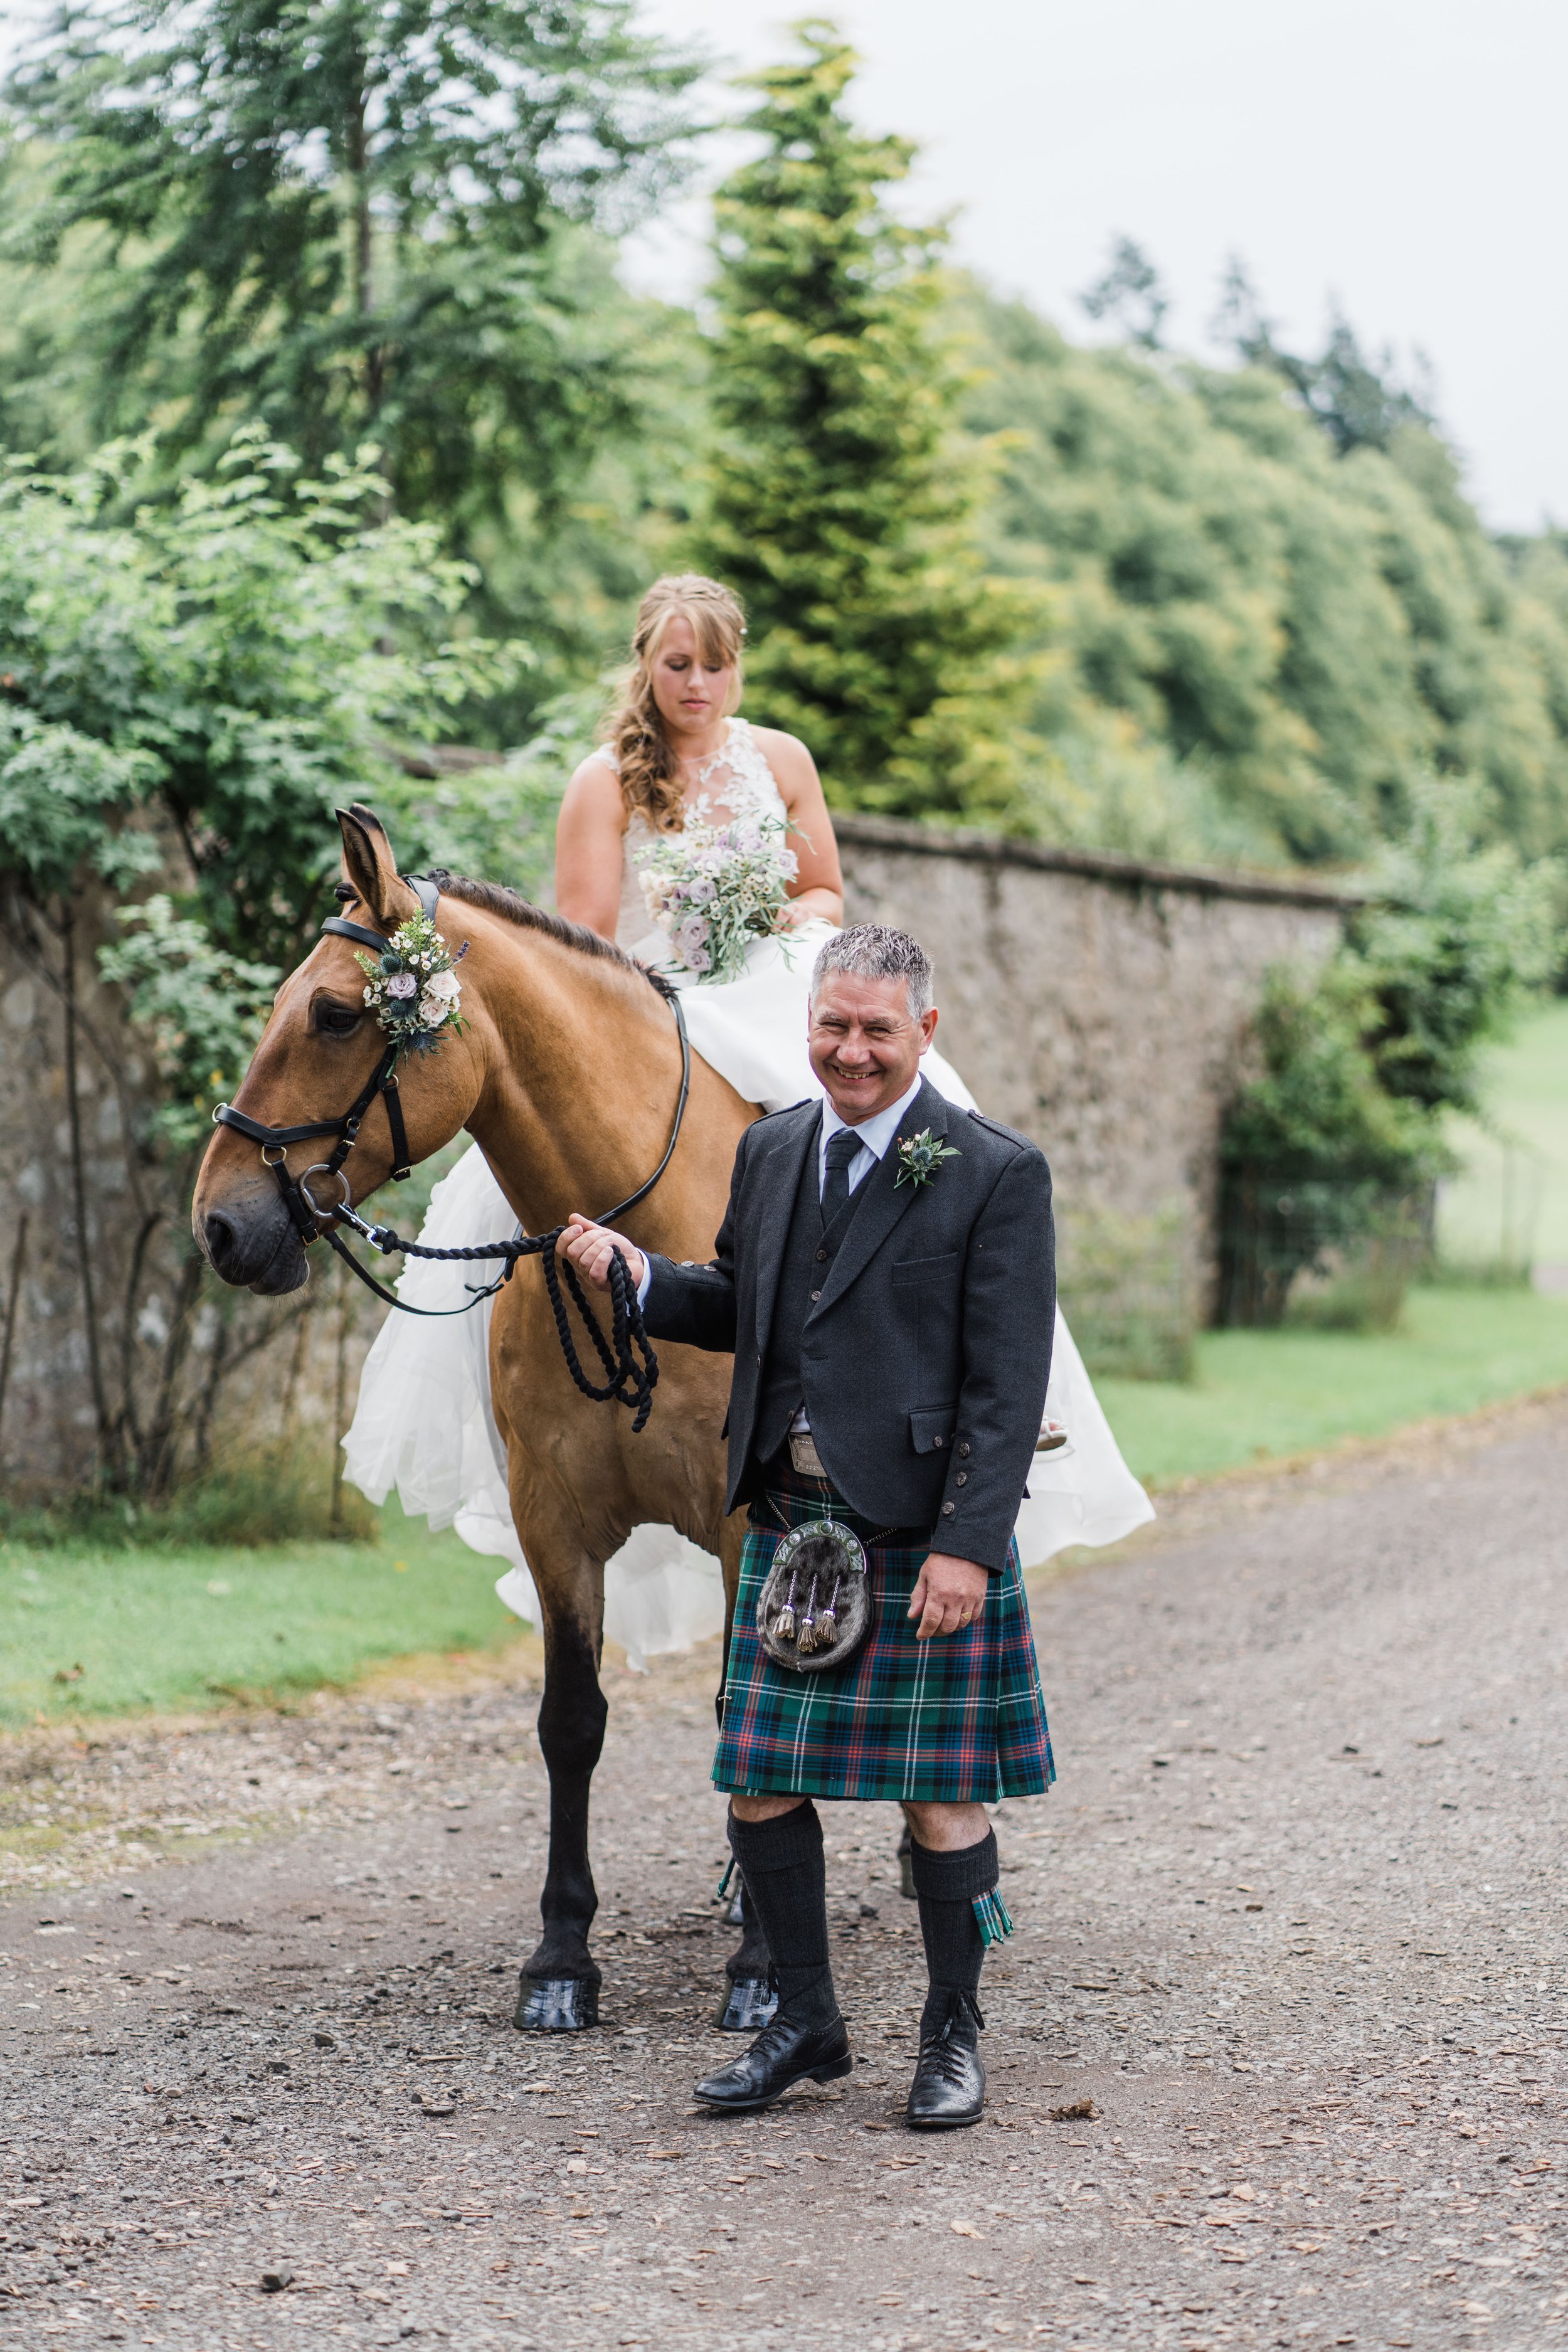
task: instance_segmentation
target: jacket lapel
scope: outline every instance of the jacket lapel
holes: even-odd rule
[[[900,1185],[899,1143],[928,1129],[937,1139],[947,1134],[949,1107],[944,1097],[926,1080],[902,1118],[896,1135],[876,1169],[863,1180],[864,1200],[858,1204],[810,1320],[826,1312],[860,1274],[893,1230],[921,1188],[907,1179]]]
[[[789,1227],[805,1161],[820,1133],[820,1100],[800,1106],[787,1128],[782,1119],[773,1131],[763,1181],[754,1246],[757,1273],[755,1294],[756,1354],[764,1359],[788,1239]]]

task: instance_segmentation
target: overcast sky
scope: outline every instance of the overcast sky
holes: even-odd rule
[[[1121,230],[1141,242],[1164,272],[1174,298],[1169,339],[1201,349],[1227,254],[1240,252],[1287,339],[1316,348],[1334,298],[1369,345],[1421,346],[1435,367],[1439,412],[1467,460],[1470,488],[1490,523],[1519,530],[1568,518],[1568,281],[1561,248],[1564,220],[1563,97],[1568,86],[1568,10],[1560,0],[1318,0],[1310,9],[1268,0],[845,0],[833,13],[867,59],[857,104],[867,125],[911,136],[924,150],[916,195],[929,214],[957,208],[957,252],[1005,289],[1026,295],[1075,336],[1092,332],[1075,301]],[[645,0],[644,20],[748,64],[784,55],[791,9],[755,0]],[[701,206],[688,204],[675,226],[642,241],[635,263],[641,282],[689,295],[701,274]]]

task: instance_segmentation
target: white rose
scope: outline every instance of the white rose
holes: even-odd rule
[[[421,1022],[427,1027],[435,1028],[447,1019],[450,1009],[447,1003],[434,997],[428,990],[420,997],[417,1009]]]
[[[444,970],[433,975],[426,982],[424,993],[426,997],[442,1003],[448,1003],[457,1000],[459,985],[456,973],[450,970]]]

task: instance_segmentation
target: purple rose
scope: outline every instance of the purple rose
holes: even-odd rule
[[[389,998],[400,1000],[411,998],[416,994],[418,984],[415,975],[408,971],[400,971],[390,978],[386,985],[386,992]]]

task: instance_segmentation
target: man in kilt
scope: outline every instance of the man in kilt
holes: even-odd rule
[[[1041,1423],[1055,1313],[1049,1171],[1038,1149],[1014,1130],[947,1103],[919,1070],[936,1024],[930,960],[908,934],[871,925],[840,931],[821,950],[813,974],[808,1051],[826,1097],[760,1119],[742,1138],[713,1262],[679,1265],[578,1218],[562,1245],[590,1278],[605,1283],[613,1250],[626,1257],[653,1336],[733,1355],[726,1507],[750,1506],[712,1777],[731,1796],[729,1838],[775,1968],[779,2010],[746,2053],[696,2087],[705,2104],[737,2112],[769,2105],[799,2079],[836,2080],[854,2063],[830,1973],[822,1830],[814,1800],[895,1799],[905,1808],[930,1980],[908,2118],[921,2129],[974,2123],[984,2105],[978,1990],[985,1946],[1008,1928],[986,1802],[1045,1792],[1055,1774],[1013,1528]],[[863,1641],[841,1662],[806,1671],[758,1601],[791,1530],[826,1520],[850,1529],[863,1549]]]

